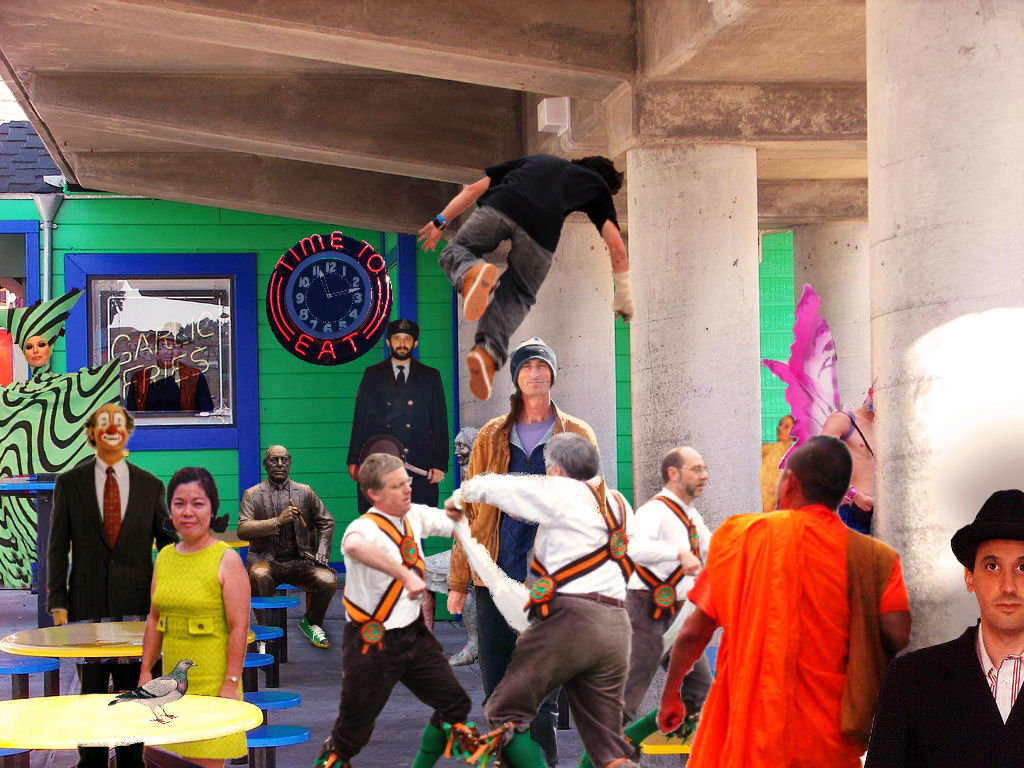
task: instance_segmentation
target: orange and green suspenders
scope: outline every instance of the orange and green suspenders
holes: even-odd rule
[[[594,496],[609,533],[609,539],[606,545],[565,565],[553,574],[549,574],[541,562],[535,559],[532,566],[532,571],[539,576],[530,590],[530,600],[526,607],[531,611],[538,610],[542,619],[549,615],[549,603],[558,587],[595,570],[609,560],[616,562],[622,570],[627,582],[632,572],[633,565],[627,554],[628,540],[625,532],[626,518],[626,508],[624,500],[617,491],[609,491],[615,494],[622,514],[622,521],[616,522],[608,509],[606,501],[593,487],[588,485]]]
[[[674,614],[677,597],[676,586],[685,574],[682,565],[678,566],[663,582],[650,571],[638,564],[634,564],[636,572],[643,582],[650,588],[651,596],[654,606],[652,617],[656,620],[660,617],[663,611],[668,611],[669,615]],[[682,508],[671,499],[663,495],[658,495],[651,499],[660,501],[670,508],[687,529],[691,551],[695,556],[700,557],[699,544],[696,527],[689,519]]]
[[[359,626],[361,636],[364,642],[362,653],[366,654],[371,646],[377,649],[381,648],[385,631],[384,623],[391,614],[402,592],[403,585],[398,579],[393,579],[386,588],[382,597],[371,614],[353,603],[343,591],[343,604],[351,620]],[[379,513],[369,512],[362,516],[371,520],[399,549],[403,563],[418,574],[422,578],[425,573],[425,565],[416,542],[412,535],[412,528],[407,519],[403,518],[404,536],[389,519]]]

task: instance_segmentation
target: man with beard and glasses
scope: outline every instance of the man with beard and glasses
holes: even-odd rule
[[[406,461],[413,466],[425,470],[428,475],[422,476],[412,471],[412,502],[437,507],[439,498],[438,487],[448,469],[449,439],[447,407],[440,372],[411,358],[413,351],[418,345],[419,327],[407,318],[389,322],[387,333],[387,344],[391,352],[388,359],[366,369],[357,392],[347,463],[350,477],[357,482],[360,453],[364,444],[376,435],[389,435],[398,440],[406,451]],[[370,508],[369,502],[361,493],[358,497],[358,510],[361,515]]]

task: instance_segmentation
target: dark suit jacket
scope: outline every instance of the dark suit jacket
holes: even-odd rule
[[[899,657],[889,663],[880,691],[865,768],[944,768],[998,768],[1024,765],[1024,696],[1018,698],[1005,725],[1001,717],[977,656],[976,647],[977,627],[971,627],[958,639]]]
[[[115,547],[111,550],[107,541],[96,494],[95,457],[58,476],[55,487],[48,552],[47,610],[67,608],[69,621],[96,620],[107,617],[149,613],[154,538],[159,548],[177,540],[171,528],[164,495],[164,483],[153,475],[129,462],[129,496],[125,514]],[[72,559],[70,576],[68,572],[69,551]]]
[[[424,470],[434,468],[448,472],[450,447],[446,401],[440,371],[410,359],[407,381],[400,391],[394,379],[391,360],[366,368],[357,393],[347,464],[358,464],[361,447],[370,437],[386,433],[398,439],[406,450],[408,463]],[[433,505],[437,504],[437,485],[431,486],[424,479],[414,475],[413,502]],[[421,491],[431,491],[433,499],[424,498]]]

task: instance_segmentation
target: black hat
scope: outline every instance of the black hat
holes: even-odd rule
[[[979,544],[986,541],[1002,539],[1020,541],[1024,541],[1024,491],[1014,489],[997,491],[988,498],[972,523],[963,527],[955,533],[951,541],[951,548],[958,561],[968,568],[973,570],[975,557]]]
[[[552,385],[556,379],[557,365],[555,354],[551,348],[539,337],[533,337],[522,342],[513,350],[509,359],[509,368],[514,384],[518,390],[518,373],[523,364],[531,359],[539,359],[546,363],[551,371]]]
[[[411,335],[415,341],[418,341],[419,331],[418,325],[410,320],[402,318],[389,322],[387,330],[387,336],[388,338],[397,333],[402,333]]]

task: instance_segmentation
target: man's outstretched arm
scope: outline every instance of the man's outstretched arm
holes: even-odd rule
[[[600,231],[601,235],[609,249],[615,294],[613,304],[613,310],[616,316],[620,316],[628,322],[635,313],[635,305],[632,294],[629,259],[627,251],[619,230],[615,223],[609,219],[605,221]]]
[[[480,196],[489,188],[491,181],[490,177],[486,176],[476,182],[463,188],[445,207],[440,213],[445,222],[451,222],[477,201]],[[441,236],[442,228],[438,227],[433,219],[419,230],[417,240],[423,249],[428,251],[433,250]]]
[[[715,620],[698,607],[685,622],[672,648],[667,676],[660,703],[657,721],[659,729],[665,734],[677,729],[682,723],[686,713],[680,694],[683,678],[703,653],[718,625]]]

